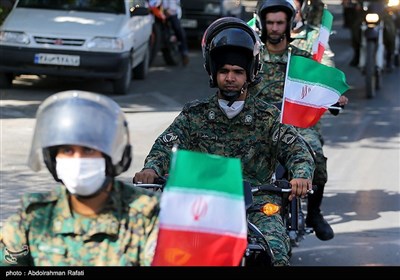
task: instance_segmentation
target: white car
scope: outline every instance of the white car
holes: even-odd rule
[[[150,40],[154,19],[148,8],[147,0],[50,0],[17,0],[12,10],[0,28],[0,88],[10,87],[15,76],[23,74],[27,74],[68,77],[78,77],[110,79],[113,83],[114,93],[123,95],[128,92],[132,77],[143,79],[147,76],[149,68]]]

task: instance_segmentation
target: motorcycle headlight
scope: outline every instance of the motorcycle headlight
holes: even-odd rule
[[[272,203],[265,203],[261,208],[261,212],[268,216],[271,216],[279,212],[280,210],[280,206]]]
[[[379,15],[375,13],[368,13],[365,18],[366,22],[369,24],[376,24],[379,20]]]
[[[390,8],[391,7],[395,7],[400,5],[400,0],[388,0],[388,4],[386,5]]]

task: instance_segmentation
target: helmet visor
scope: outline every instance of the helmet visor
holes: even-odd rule
[[[114,163],[119,162],[125,147],[129,143],[126,120],[119,106],[111,99],[105,96],[79,91],[67,91],[48,97],[39,107],[36,117],[36,124],[30,153],[28,161],[28,165],[32,170],[36,171],[40,170],[42,149],[54,146],[65,145],[80,145],[100,151],[110,157]]]

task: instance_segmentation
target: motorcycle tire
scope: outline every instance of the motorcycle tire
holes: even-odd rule
[[[162,52],[165,63],[170,66],[175,66],[179,64],[181,60],[181,54],[180,56],[179,46],[177,42],[169,42],[166,47],[162,48]]]
[[[159,52],[161,48],[162,40],[162,23],[161,23],[157,21],[153,23],[152,32],[150,40],[150,54],[149,65],[152,65]]]
[[[166,36],[162,39],[164,40],[161,50],[165,63],[170,66],[174,66],[178,65],[181,61],[181,54],[179,49],[180,43],[176,35],[175,34],[174,30],[169,22],[168,21],[164,27],[164,31],[163,35]]]
[[[374,41],[368,41],[367,43],[367,47],[365,69],[365,78],[366,94],[368,99],[372,98],[376,96],[377,83],[376,78],[377,77],[376,72],[376,42]]]

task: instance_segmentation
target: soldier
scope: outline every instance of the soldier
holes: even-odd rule
[[[291,33],[291,44],[312,54],[312,50],[314,42],[318,40],[319,34],[319,29],[320,23],[317,25],[311,25],[307,20],[309,17],[311,9],[307,0],[294,0],[294,3],[297,9],[295,20],[296,24]],[[334,54],[328,44],[325,48],[324,53],[322,57],[321,63],[328,66],[334,67],[335,65],[333,58]]]
[[[325,5],[323,1],[321,0],[303,0],[308,7],[308,12],[306,16],[305,14],[305,18],[308,23],[309,24],[315,26],[319,26],[321,22],[323,12]]]
[[[131,186],[115,179],[117,175],[127,170],[131,162],[131,148],[127,121],[120,107],[112,100],[107,97],[83,91],[66,91],[51,96],[42,103],[37,112],[36,123],[28,164],[35,172],[40,169],[40,156],[42,155],[46,166],[56,181],[63,183],[47,193],[26,193],[22,199],[22,207],[18,212],[7,219],[0,234],[0,257],[2,265],[57,266],[129,266],[150,265],[153,257],[158,229],[159,196],[152,192]]]
[[[302,50],[290,44],[291,38],[291,31],[293,26],[296,13],[296,8],[292,0],[268,0],[261,3],[258,8],[258,14],[261,26],[261,39],[265,45],[262,58],[262,69],[259,74],[263,78],[260,83],[250,89],[250,95],[256,96],[269,103],[281,103],[283,97],[284,83],[288,59],[289,46],[292,50],[292,55],[298,55],[311,58],[311,54],[305,50]],[[331,227],[323,217],[320,208],[322,202],[324,187],[327,181],[327,159],[322,150],[323,138],[320,132],[320,123],[317,123],[314,127],[302,129],[298,129],[299,132],[310,145],[313,149],[316,157],[316,167],[313,179],[313,184],[317,185],[317,190],[313,195],[308,197],[308,204],[306,224],[314,229],[317,237],[321,240],[329,240],[334,237],[334,233]],[[339,101],[339,105],[343,105],[347,103],[347,97]]]
[[[312,9],[310,6],[309,1],[301,0],[294,0],[295,8],[296,6],[297,12],[295,18],[295,25],[293,29],[292,29],[290,41],[291,46],[295,46],[300,49],[304,50],[312,54],[313,45],[316,40],[318,40],[319,34],[319,29],[320,23],[318,26],[309,24],[307,19]],[[327,44],[324,51],[321,62],[323,64],[331,67],[335,67],[334,54],[329,45]],[[343,106],[348,103],[348,99],[346,95],[341,95],[337,105]],[[333,115],[337,115],[340,112],[334,109],[329,110]]]
[[[167,173],[169,169],[171,149],[176,144],[179,148],[241,159],[244,180],[256,185],[271,183],[273,172],[276,168],[278,159],[284,162],[290,173],[290,182],[292,186],[291,200],[294,196],[304,196],[311,187],[311,180],[314,169],[313,159],[304,142],[293,127],[280,124],[280,111],[274,106],[247,94],[248,89],[254,81],[259,68],[260,48],[261,43],[256,33],[244,22],[238,18],[226,17],[217,20],[208,27],[203,36],[202,47],[205,66],[210,78],[210,86],[218,88],[217,93],[202,100],[195,100],[185,105],[182,111],[173,122],[156,140],[145,161],[144,168],[135,174],[134,182],[152,183],[154,179]],[[279,211],[270,217],[260,212],[252,214],[251,221],[263,231],[274,254],[273,265],[289,265],[290,242]],[[280,194],[256,195],[254,200],[261,205],[269,202],[281,205]]]
[[[380,9],[379,15],[384,23],[383,37],[383,41],[386,49],[386,68],[390,73],[394,68],[394,58],[395,48],[396,30],[396,26],[395,22],[389,13],[385,6],[386,2],[383,0],[370,1],[369,5],[374,5],[379,11]],[[351,25],[351,38],[353,50],[353,57],[350,62],[350,66],[356,67],[359,63],[360,52],[361,42],[361,29],[360,27],[365,17],[366,12],[363,8],[363,0],[358,0],[354,8],[355,14],[353,21]]]

